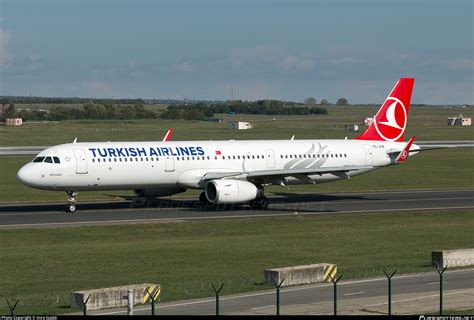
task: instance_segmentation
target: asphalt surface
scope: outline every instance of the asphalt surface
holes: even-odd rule
[[[289,306],[310,306],[326,304],[330,313],[332,312],[333,290],[333,285],[327,283],[306,286],[282,288],[280,294],[282,315],[286,309],[292,314],[300,312],[307,315],[309,309],[290,309]],[[276,295],[274,290],[229,296],[225,296],[225,287],[224,285],[220,299],[220,314],[275,314]],[[415,302],[429,295],[433,295],[434,299],[431,310],[435,311],[438,307],[436,297],[439,292],[439,274],[435,272],[406,275],[395,275],[392,279],[392,300],[394,305],[399,295],[410,295]],[[387,277],[338,282],[338,306],[343,307],[349,299],[360,298],[370,298],[363,301],[369,305],[359,305],[359,310],[367,308],[375,301],[387,301]],[[166,303],[159,303],[156,309],[158,315],[210,315],[215,314],[215,298],[209,296],[208,298]],[[468,292],[464,299],[474,302],[474,269],[459,270],[445,271],[443,281],[443,291],[447,297],[453,290]],[[125,315],[127,310],[121,309],[91,312],[88,314]],[[137,306],[134,311],[135,315],[147,315],[151,313],[150,306]],[[405,313],[401,310],[408,300],[400,305],[395,305],[391,308],[396,313]],[[380,312],[386,312],[387,306],[380,302]]]
[[[275,196],[269,197],[270,203],[268,210],[254,210],[245,205],[237,205],[224,207],[220,205],[213,209],[206,208],[198,200],[160,200],[146,201],[142,199],[135,199],[127,201],[81,203],[79,194],[76,213],[64,213],[65,203],[0,204],[0,229],[43,227],[68,227],[94,225],[102,225],[169,222],[196,219],[250,218],[301,215],[317,215],[401,211],[412,211],[461,209],[474,210],[474,189],[461,190],[414,191],[366,193],[331,194],[317,195],[311,194],[301,195],[281,193]]]
[[[30,155],[35,155],[50,146],[13,146],[11,147],[0,147],[0,156],[7,156]],[[462,140],[460,141],[415,141],[415,144],[422,146],[437,147],[474,147],[474,140]]]

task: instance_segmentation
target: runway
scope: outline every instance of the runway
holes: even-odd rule
[[[320,195],[310,194],[294,194],[282,193],[269,197],[270,203],[268,210],[254,210],[245,205],[235,205],[231,207],[218,206],[214,209],[205,208],[202,203],[194,199],[174,200],[156,200],[146,203],[143,198],[127,201],[99,202],[92,202],[82,203],[79,195],[76,213],[64,213],[64,203],[0,204],[0,229],[47,227],[73,227],[82,226],[173,222],[189,220],[274,217],[300,215],[310,216],[340,214],[368,213],[373,212],[427,211],[461,209],[474,210],[474,188],[466,190],[406,191],[367,193],[325,194]]]

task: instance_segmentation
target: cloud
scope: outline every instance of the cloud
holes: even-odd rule
[[[280,65],[283,69],[290,70],[298,70],[307,71],[312,70],[315,66],[315,62],[314,60],[310,58],[306,58],[292,55],[290,55],[285,57],[280,61]]]
[[[183,61],[176,64],[172,65],[172,70],[174,71],[186,73],[190,72],[194,72],[197,68],[198,67],[189,61]]]
[[[258,45],[253,48],[237,49],[232,50],[230,54],[230,61],[233,66],[240,67],[262,67],[270,65],[273,68],[277,68],[289,71],[308,71],[314,69],[316,62],[314,58],[310,56],[301,55],[288,53],[281,49],[273,46],[263,45]]]
[[[474,60],[472,59],[457,59],[455,60],[449,61],[447,62],[448,66],[451,70],[473,70],[474,68]]]
[[[30,60],[34,62],[39,60],[43,57],[40,54],[36,53],[32,53],[29,57]]]
[[[260,80],[255,80],[243,82],[238,83],[233,86],[234,90],[234,98],[239,99],[247,100],[272,99],[279,99],[277,92],[279,90],[275,86],[275,84],[263,79]]]
[[[107,82],[98,80],[92,80],[88,81],[84,81],[81,83],[82,91],[83,92],[88,96],[97,97],[112,97],[114,96],[114,92],[113,88],[111,84]]]
[[[277,60],[277,56],[281,55],[278,49],[274,47],[265,45],[258,45],[253,48],[245,48],[235,49],[231,51],[230,55],[230,59],[231,63],[235,66],[239,66],[250,65],[258,63],[267,62],[271,62]]]
[[[7,47],[8,43],[10,40],[10,33],[4,30],[0,29],[0,69],[8,68],[8,67],[14,59],[14,55],[13,55],[9,52]]]
[[[344,64],[352,64],[359,63],[360,61],[359,59],[351,57],[344,57],[342,58],[337,58],[329,59],[329,63],[337,65]]]

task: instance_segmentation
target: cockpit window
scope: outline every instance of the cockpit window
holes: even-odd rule
[[[55,156],[53,157],[54,163],[60,163],[60,161],[58,157]]]
[[[43,160],[46,158],[44,157],[37,157],[32,161],[36,163],[43,162]]]
[[[44,161],[44,162],[49,163],[53,163],[53,161],[51,157],[46,157]]]

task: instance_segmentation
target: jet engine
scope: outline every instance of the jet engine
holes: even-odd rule
[[[250,201],[263,196],[263,190],[258,188],[257,186],[251,183],[246,181],[234,180],[212,180],[207,183],[205,187],[205,191],[206,197],[210,202],[215,203],[242,203]]]
[[[186,191],[186,189],[177,187],[172,187],[174,188],[163,188],[143,189],[135,189],[134,192],[136,195],[140,197],[151,198],[171,195],[179,193]]]

